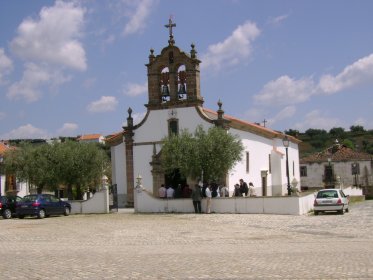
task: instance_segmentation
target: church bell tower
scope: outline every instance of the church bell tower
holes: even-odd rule
[[[155,57],[153,48],[150,50],[149,63],[147,64],[148,86],[148,104],[144,105],[150,110],[154,110],[196,106],[200,106],[204,103],[200,93],[200,74],[199,65],[201,61],[197,59],[197,52],[193,43],[189,55],[179,49],[175,44],[172,28],[177,26],[170,17],[168,24],[164,26],[169,29],[169,35],[168,46],[162,49],[161,53]]]

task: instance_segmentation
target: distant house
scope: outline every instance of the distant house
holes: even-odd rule
[[[104,144],[105,142],[105,137],[103,135],[99,134],[86,134],[88,135],[83,135],[77,138],[79,139],[76,139],[80,142],[91,142]]]
[[[16,195],[23,196],[28,194],[29,192],[29,184],[24,182],[20,182],[13,174],[3,174],[3,170],[4,169],[0,168],[0,195]],[[7,142],[0,142],[0,166],[3,164],[4,156],[7,150],[11,149],[13,148],[9,146]]]
[[[373,156],[369,154],[356,151],[341,144],[336,141],[334,145],[322,151],[300,159],[300,169],[301,187],[303,190],[313,188],[318,188],[322,187],[331,188],[342,186],[367,186],[373,184]]]

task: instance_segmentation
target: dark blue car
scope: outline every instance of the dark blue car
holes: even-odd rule
[[[69,216],[71,209],[71,205],[67,202],[63,201],[56,197],[52,195],[48,194],[37,194],[33,195],[28,195],[22,198],[22,199],[17,205],[16,211],[16,215],[21,219],[27,216],[36,216],[40,219],[47,217],[51,215],[62,215]]]

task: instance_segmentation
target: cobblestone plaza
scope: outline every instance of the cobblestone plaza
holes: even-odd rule
[[[102,215],[76,215],[46,218],[42,220],[32,218],[4,220],[0,218],[0,279],[373,279],[373,201],[366,201],[351,205],[351,212],[344,215],[331,214],[315,216],[311,215],[297,216],[280,215],[198,214],[135,214],[129,210],[121,210],[117,213]]]

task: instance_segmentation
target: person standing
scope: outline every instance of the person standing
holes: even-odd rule
[[[245,180],[241,179],[240,180],[240,188],[239,186],[241,194],[245,194],[246,198],[248,195],[248,193],[249,189],[247,183],[243,181]]]
[[[196,213],[200,213],[202,212],[201,207],[201,203],[202,197],[200,185],[196,184],[194,189],[192,191],[192,195],[191,195],[195,212]]]
[[[211,201],[212,195],[209,187],[206,183],[205,195],[206,193],[206,213],[209,214],[210,214],[211,210]]]
[[[253,183],[251,181],[249,184],[249,196],[256,196],[256,195]]]
[[[172,186],[169,186],[167,189],[167,193],[166,191],[167,195],[167,198],[170,199],[174,198],[174,190]]]
[[[163,199],[167,197],[165,185],[164,187],[164,184],[162,184],[158,191],[159,195],[159,197]]]

